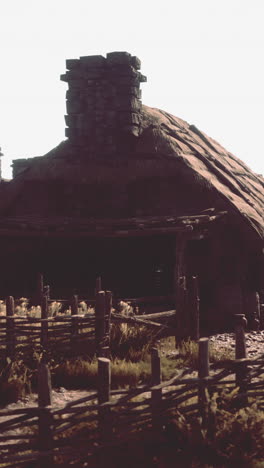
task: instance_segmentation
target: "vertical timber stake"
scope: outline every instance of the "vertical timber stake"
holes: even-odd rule
[[[37,299],[36,301],[37,305],[41,305],[42,301],[42,297],[44,293],[44,278],[42,273],[38,273],[37,278]]]
[[[190,278],[190,282],[188,294],[188,303],[190,319],[190,336],[192,340],[197,341],[199,340],[200,336],[200,317],[199,313],[200,301],[199,297],[198,278],[194,276]]]
[[[162,422],[160,416],[161,412],[162,392],[161,388],[156,390],[152,390],[151,395],[152,420],[152,425],[154,433],[158,434],[160,431],[162,426]],[[157,348],[151,348],[151,382],[152,386],[159,385],[161,382],[161,365],[159,353]]]
[[[40,453],[38,466],[41,468],[46,468],[49,466],[53,466],[53,456],[46,452],[53,450],[53,436],[52,432],[53,426],[53,418],[50,409],[47,407],[51,405],[51,378],[49,369],[47,364],[43,362],[39,363],[38,376],[38,395],[39,417],[38,425],[39,429],[38,438],[38,446]]]
[[[46,295],[43,295],[42,299],[41,308],[41,336],[40,340],[44,353],[47,349],[48,343],[48,299]]]
[[[14,311],[15,310],[14,303],[14,299],[11,295],[6,298],[6,342],[7,340],[6,355],[11,359],[13,359],[15,354],[15,332]]]
[[[198,392],[198,401],[203,424],[205,426],[207,423],[207,416],[208,400],[206,386],[206,379],[209,375],[209,338],[200,338],[198,342],[199,349],[198,350],[198,376],[200,380]]]
[[[103,349],[102,349],[104,358],[105,357],[110,358],[110,337],[111,323],[112,303],[112,295],[111,291],[106,291],[105,294],[105,324]]]
[[[246,346],[245,335],[245,327],[247,326],[247,322],[246,318],[244,314],[236,314],[234,315],[235,321],[235,358],[238,359],[246,358],[247,356]]]
[[[96,354],[98,357],[102,355],[101,354],[103,346],[103,342],[105,334],[105,291],[100,291],[96,293],[95,310],[95,336]]]
[[[235,314],[235,338],[236,344],[235,353],[236,361],[235,365],[236,379],[236,386],[239,387],[239,394],[245,394],[247,387],[247,354],[245,334],[245,329],[247,325],[247,320],[244,314]],[[243,406],[247,404],[248,400],[246,395],[240,397],[238,396],[240,405]]]
[[[176,327],[175,342],[177,347],[177,342],[181,340],[184,334],[184,319],[185,287],[183,284],[183,279],[185,273],[184,258],[185,254],[186,240],[184,234],[179,234],[176,236],[175,251],[174,281],[175,301],[176,316],[175,317],[175,329]]]
[[[111,375],[111,363],[109,359],[100,357],[98,359],[98,401],[99,405],[106,402],[110,401]],[[98,424],[99,434],[102,440],[102,441],[106,441],[109,437],[111,433],[111,413],[109,407],[99,407],[98,412]]]
[[[71,345],[72,353],[76,352],[75,348],[76,348],[77,341],[79,330],[78,310],[78,295],[73,295],[71,299]]]

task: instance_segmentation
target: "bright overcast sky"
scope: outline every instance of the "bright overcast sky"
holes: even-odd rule
[[[264,0],[70,0],[0,0],[0,57],[1,61],[0,88],[0,145],[4,154],[3,163],[3,175],[8,178],[11,173],[9,166],[12,159],[42,155],[64,139],[64,121],[66,84],[60,81],[60,74],[65,73],[65,60],[85,55],[102,54],[112,51],[127,51],[139,57],[142,63],[142,73],[147,76],[149,82],[142,84],[144,104],[163,109],[194,124],[245,162],[257,173],[264,173],[264,151],[263,144],[264,122]]]

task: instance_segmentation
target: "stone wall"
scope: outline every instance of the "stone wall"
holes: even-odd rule
[[[139,71],[141,64],[139,59],[126,52],[113,52],[107,54],[106,58],[100,55],[79,57],[80,59],[66,60],[67,73],[61,76],[61,80],[67,82],[69,87],[66,96],[67,115],[65,116],[66,126],[66,135],[74,146],[80,147],[91,152],[115,153],[130,134],[135,137],[140,135],[141,112],[141,98],[140,83],[147,80]]]

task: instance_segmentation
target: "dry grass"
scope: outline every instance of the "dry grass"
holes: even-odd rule
[[[111,325],[110,340],[110,349],[112,357],[115,358],[125,359],[128,361],[136,362],[144,360],[149,353],[150,349],[156,341],[156,332],[149,328],[142,326],[136,324],[132,325],[124,323],[120,324],[115,323]]]
[[[198,367],[198,343],[190,340],[182,341],[176,349],[174,336],[170,338],[161,339],[159,345],[162,355],[169,356],[171,360],[173,360],[175,367],[180,368],[187,367],[193,368],[195,371]],[[211,343],[209,347],[210,363],[225,363],[235,358],[234,350],[230,349],[229,347],[225,348],[219,348],[215,343]]]
[[[97,371],[98,365],[95,359],[90,362],[82,359],[78,359],[76,360],[68,360],[65,362],[56,366],[53,370],[53,384],[56,386],[62,386],[69,389],[75,388],[96,389],[97,387]],[[114,359],[111,364],[111,388],[128,387],[134,387],[140,384],[150,381],[150,361],[141,361],[137,363],[134,363],[130,361]]]

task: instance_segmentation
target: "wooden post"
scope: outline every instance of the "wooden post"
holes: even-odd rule
[[[50,371],[48,366],[45,362],[41,361],[38,368],[38,405],[39,407],[43,407],[51,405],[51,397],[52,391],[51,380],[51,376]]]
[[[37,296],[36,305],[41,305],[42,301],[42,297],[44,292],[44,278],[42,273],[38,273],[37,278]]]
[[[264,304],[262,304],[264,303],[260,304],[260,329],[263,330],[264,328]]]
[[[236,359],[240,359],[248,357],[247,356],[246,346],[245,335],[245,328],[247,324],[247,321],[244,314],[236,314],[234,315],[235,319],[235,338],[236,346],[235,355]]]
[[[101,349],[104,345],[103,340],[104,340],[105,330],[105,293],[104,291],[100,291],[96,294],[95,311],[95,337],[96,351],[96,355],[99,357],[101,354]]]
[[[206,389],[206,383],[205,378],[209,376],[209,338],[200,338],[198,342],[199,347],[198,352],[198,376],[200,380],[198,391],[198,401],[201,415],[204,427],[207,423],[207,417],[208,401]]]
[[[40,455],[38,460],[38,464],[39,468],[45,468],[49,466],[53,466],[53,456],[46,453],[52,450],[53,446],[53,435],[52,431],[53,427],[53,418],[49,408],[48,407],[51,403],[51,381],[50,372],[48,367],[46,363],[41,362],[39,366],[38,373],[38,395],[39,417],[38,425],[39,429],[38,438],[38,447],[40,451]]]
[[[6,356],[10,358],[11,359],[13,359],[15,354],[15,343],[16,339],[15,334],[14,310],[15,309],[14,304],[14,299],[11,295],[6,298],[6,339],[7,343],[6,350]]]
[[[186,243],[186,239],[184,234],[180,233],[176,236],[175,256],[174,277],[175,306],[176,311],[175,322],[176,333],[175,337],[175,341],[176,347],[184,335],[184,329],[183,331],[184,323],[184,312],[185,294],[183,282],[182,278],[185,277],[184,259]]]
[[[76,349],[77,340],[79,332],[79,328],[78,309],[78,295],[73,295],[71,299],[71,347],[73,354]]]
[[[105,296],[105,323],[104,342],[104,346],[105,350],[104,353],[104,357],[110,358],[110,335],[111,323],[112,303],[112,295],[111,291],[106,291]]]
[[[71,315],[78,315],[78,295],[73,295],[71,299]]]
[[[236,381],[236,385],[239,389],[239,393],[238,395],[239,405],[242,406],[246,406],[248,403],[248,398],[246,394],[247,388],[247,359],[245,358],[240,358],[242,359],[237,359],[235,362]],[[240,396],[239,394],[244,394]]]
[[[190,322],[191,328],[190,332],[191,331],[190,335],[192,340],[197,341],[199,340],[200,336],[200,326],[199,307],[200,301],[199,297],[198,278],[193,276],[190,280],[189,291],[188,303],[189,307]]]
[[[45,285],[43,289],[43,294],[47,296],[47,299],[50,300],[50,287],[49,285]]]
[[[45,351],[47,350],[48,342],[48,320],[47,322],[48,316],[48,299],[46,295],[43,295],[42,299],[41,308],[41,320],[42,318],[41,325],[41,335],[40,342],[43,349]]]
[[[152,419],[152,425],[153,429],[156,434],[160,431],[162,426],[162,422],[160,417],[162,397],[162,390],[152,390],[151,397]],[[157,348],[151,348],[151,382],[152,386],[157,385],[161,383],[161,364],[160,359],[159,352]]]
[[[98,403],[101,404],[110,401],[111,377],[111,373],[110,360],[106,358],[99,357],[98,360]],[[102,440],[102,441],[106,441],[111,433],[111,415],[110,408],[104,407],[98,409],[98,424],[99,434]]]
[[[185,308],[186,302],[187,291],[186,288],[186,280],[185,276],[184,276],[179,279],[179,280],[177,292],[177,298],[175,327],[176,331],[175,338],[175,342],[176,346],[179,346],[183,339],[186,338],[187,331],[186,328],[186,319],[185,315],[186,311],[186,306]]]
[[[260,328],[260,300],[258,292],[256,292],[255,295],[255,310],[253,314],[252,326],[253,330],[258,331]]]

